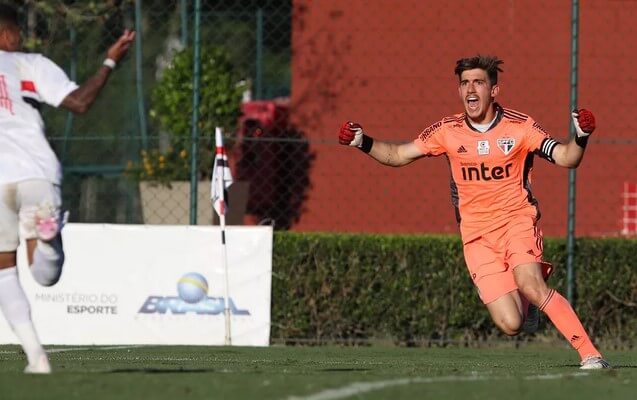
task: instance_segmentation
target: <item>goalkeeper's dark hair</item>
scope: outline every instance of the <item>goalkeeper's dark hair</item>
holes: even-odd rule
[[[457,61],[454,72],[460,80],[462,72],[473,69],[482,69],[486,71],[492,86],[497,84],[498,80],[498,72],[504,72],[500,67],[504,62],[495,56],[480,55],[468,58],[463,58]]]
[[[12,24],[19,25],[19,21],[18,12],[16,8],[10,5],[4,3],[0,3],[0,28],[6,24]]]

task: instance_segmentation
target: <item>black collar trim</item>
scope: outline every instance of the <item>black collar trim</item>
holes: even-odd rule
[[[493,103],[493,107],[494,107],[496,112],[496,116],[495,120],[489,128],[484,132],[486,132],[496,127],[502,119],[504,110],[503,109],[498,103]],[[468,118],[467,114],[465,113],[464,117],[466,125],[471,129],[476,132],[483,133],[475,128],[471,123]]]

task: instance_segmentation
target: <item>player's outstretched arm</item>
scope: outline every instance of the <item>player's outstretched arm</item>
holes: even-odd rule
[[[99,93],[106,83],[110,74],[117,64],[126,54],[135,38],[135,31],[126,30],[108,50],[106,59],[95,75],[88,79],[62,101],[61,106],[75,113],[81,114],[89,110]]]
[[[555,147],[553,154],[553,158],[556,164],[568,168],[574,168],[578,167],[583,157],[586,146],[589,138],[595,129],[595,118],[591,111],[584,109],[581,109],[572,111],[572,117],[576,132],[576,136],[567,144],[560,144]]]
[[[340,144],[358,148],[383,165],[398,167],[408,164],[417,159],[423,157],[422,153],[413,142],[399,144],[395,144],[376,140],[365,134],[361,125],[354,122],[348,121],[343,124],[339,131],[339,142]]]

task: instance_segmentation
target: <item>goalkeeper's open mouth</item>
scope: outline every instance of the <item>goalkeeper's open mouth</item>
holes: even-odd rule
[[[480,107],[478,96],[474,95],[471,95],[466,98],[467,109],[474,112],[479,110],[479,105]]]

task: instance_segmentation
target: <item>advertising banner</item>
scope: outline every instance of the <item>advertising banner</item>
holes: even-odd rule
[[[18,268],[21,282],[30,301],[32,317],[42,343],[52,345],[110,345],[133,344],[176,345],[223,345],[225,332],[224,313],[224,263],[222,257],[221,228],[213,226],[163,226],[141,225],[75,224],[65,225],[63,236],[66,260],[61,280],[53,287],[43,287],[35,282],[26,264],[25,248],[19,248]],[[272,248],[272,228],[265,226],[228,226],[226,230],[226,245],[229,276],[229,296],[232,346],[268,346],[270,331]],[[0,343],[18,343],[4,318],[0,318]]]

